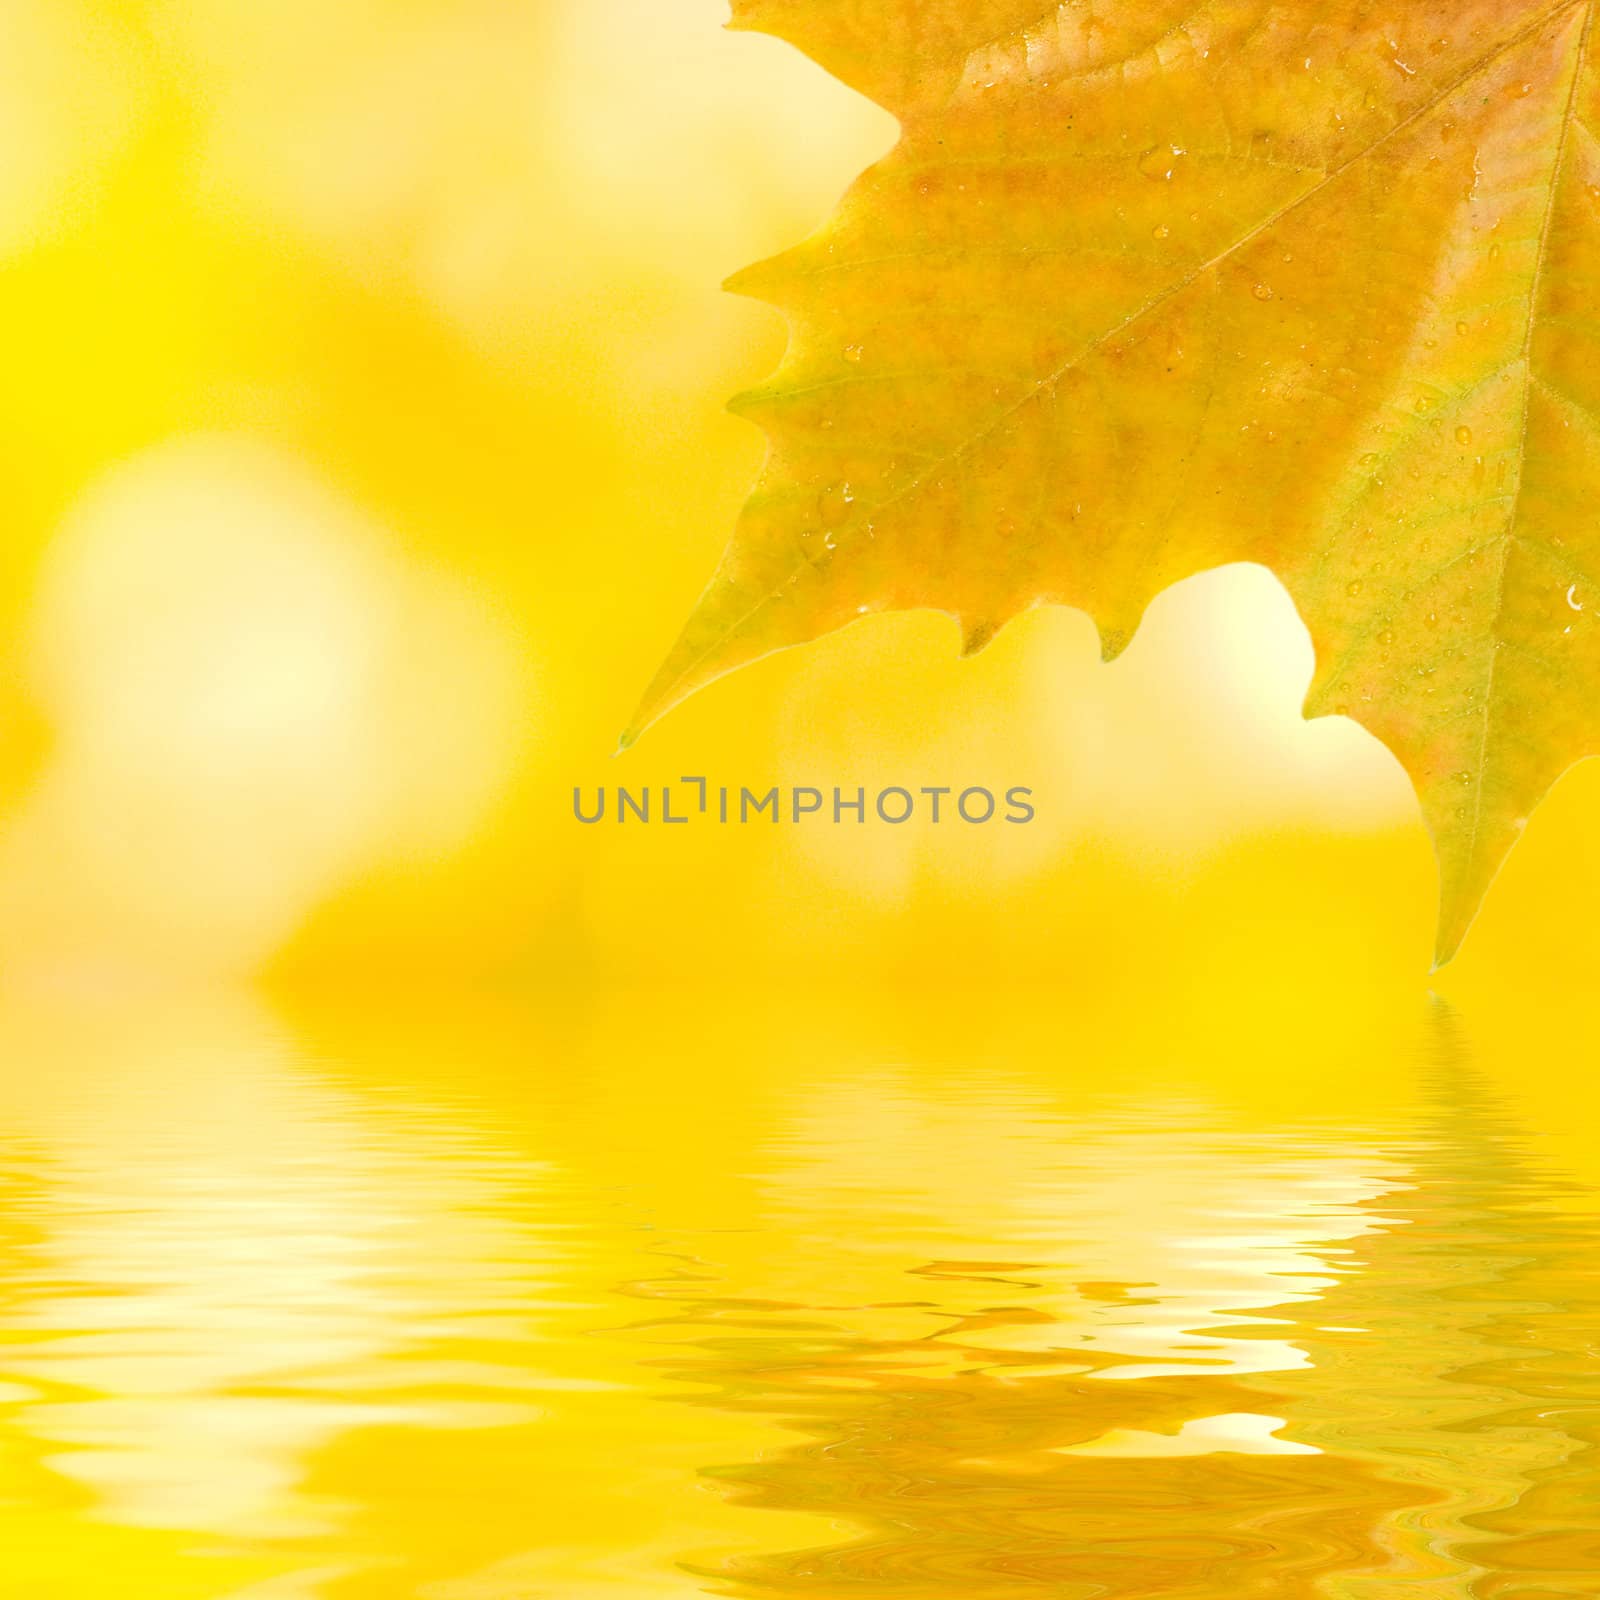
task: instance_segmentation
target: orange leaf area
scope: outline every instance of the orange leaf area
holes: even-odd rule
[[[1083,608],[1097,620],[1108,659],[1124,648],[1152,597],[1180,578],[1229,562],[1260,562],[1285,583],[1311,633],[1318,662],[1306,712],[1352,716],[1392,749],[1414,781],[1441,862],[1440,960],[1450,958],[1533,806],[1569,764],[1600,749],[1600,526],[1600,84],[1589,3],[1354,4],[1352,0],[1090,0],[740,0],[735,24],[785,36],[900,117],[899,146],[858,181],[820,233],[732,284],[783,309],[793,333],[781,371],[735,404],[770,435],[770,460],[716,575],[646,696],[630,736],[692,691],[737,666],[883,609],[936,608],[954,614],[972,651],[1021,610],[1046,601]]]

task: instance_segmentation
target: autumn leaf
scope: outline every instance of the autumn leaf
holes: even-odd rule
[[[642,704],[636,729],[718,674],[876,610],[932,606],[955,614],[971,651],[1020,610],[1044,601],[1082,607],[1097,620],[1108,660],[1125,647],[1150,599],[1177,579],[1226,562],[1260,562],[1282,579],[1310,630],[1318,663],[1306,713],[1353,716],[1395,752],[1416,785],[1442,869],[1438,958],[1452,955],[1529,812],[1567,766],[1600,744],[1600,149],[1600,69],[1592,43],[1594,4],[1321,0],[1043,0],[737,0],[735,24],[781,34],[899,115],[903,137],[816,237],[733,281],[788,314],[792,342],[778,375],[734,404],[770,434],[770,460],[722,564]]]

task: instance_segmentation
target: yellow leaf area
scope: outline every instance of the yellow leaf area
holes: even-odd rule
[[[634,731],[719,674],[878,610],[929,607],[955,614],[970,652],[1021,610],[1045,601],[1083,608],[1097,621],[1108,660],[1126,646],[1151,598],[1178,579],[1227,562],[1260,562],[1288,587],[1312,635],[1318,665],[1305,710],[1354,717],[1393,750],[1415,783],[1441,862],[1440,961],[1452,956],[1529,812],[1568,764],[1600,749],[1596,499],[1600,474],[1600,95],[1589,3],[1354,4],[1352,0],[1074,0],[1044,12],[1038,0],[741,0],[735,25],[781,34],[898,115],[904,136],[815,236],[732,284],[783,309],[793,332],[782,370],[735,405],[771,436],[770,461],[717,574],[646,696]]]

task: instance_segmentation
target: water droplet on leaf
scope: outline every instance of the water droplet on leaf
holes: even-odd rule
[[[1139,169],[1144,176],[1153,181],[1171,181],[1185,152],[1183,148],[1168,144],[1159,144],[1145,151],[1139,159]]]

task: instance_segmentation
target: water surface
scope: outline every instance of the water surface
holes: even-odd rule
[[[0,1129],[0,1596],[174,1600],[595,1600],[704,1594],[974,1600],[1022,1598],[1598,1594],[1596,1158],[1581,1061],[1478,1039],[1471,1022],[1422,997],[1374,1015],[1271,1018],[1265,1004],[1067,1016],[1044,998],[747,999],[708,995],[571,995],[534,1004],[278,1011],[239,996],[161,1008],[8,1011]]]

